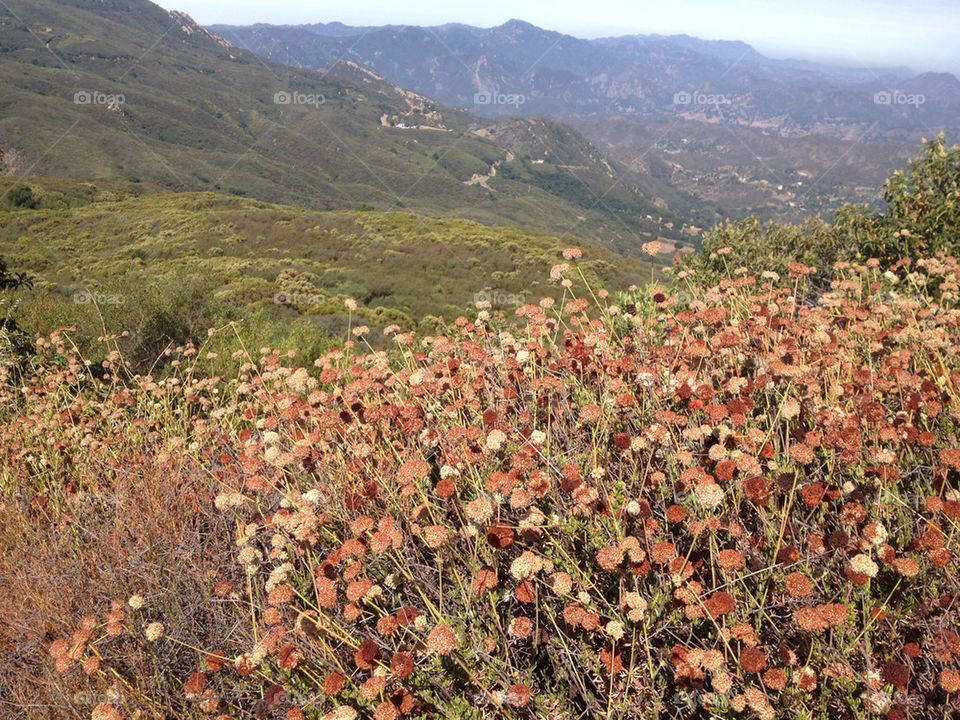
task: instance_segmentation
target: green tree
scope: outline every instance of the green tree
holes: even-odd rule
[[[915,257],[934,254],[942,249],[954,254],[960,245],[960,146],[947,147],[941,132],[936,138],[924,142],[919,157],[912,161],[907,175],[898,170],[886,181],[884,196],[887,206],[886,212],[880,216],[872,229],[874,234],[863,244],[865,253],[871,250],[882,259],[894,260],[903,257]]]

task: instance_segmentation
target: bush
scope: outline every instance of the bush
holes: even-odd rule
[[[942,132],[938,137],[924,143],[919,157],[912,161],[908,174],[897,171],[886,181],[884,196],[887,206],[885,213],[869,218],[861,232],[858,250],[864,257],[876,257],[885,262],[932,255],[942,250],[952,254],[960,252],[960,147],[946,148]]]
[[[37,201],[34,195],[33,190],[28,184],[18,184],[8,190],[5,196],[10,205],[16,208],[27,209],[33,209],[37,207]]]

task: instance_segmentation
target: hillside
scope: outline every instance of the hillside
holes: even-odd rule
[[[109,184],[51,181],[32,185],[37,209],[11,209],[0,200],[0,258],[34,276],[34,291],[24,294],[25,313],[33,318],[28,329],[39,333],[45,325],[79,325],[86,343],[98,337],[103,325],[131,332],[130,348],[152,333],[176,343],[206,331],[203,321],[218,325],[236,319],[260,341],[306,343],[315,349],[342,333],[350,322],[371,327],[370,342],[384,344],[383,327],[396,324],[404,331],[428,326],[433,317],[452,319],[474,308],[476,299],[487,299],[508,317],[527,299],[558,290],[544,280],[568,243],[551,235],[483,225],[464,219],[426,218],[403,212],[349,211],[313,211],[213,193],[176,193],[140,184]],[[621,256],[596,246],[586,246],[585,278],[614,291],[651,275],[650,263]],[[135,351],[144,358],[157,348],[150,344]],[[183,317],[171,318],[165,305],[182,310]],[[0,179],[0,198],[14,182]],[[352,314],[344,306],[348,299],[358,303]]]
[[[493,183],[470,182],[505,160],[511,150],[474,133],[484,124],[462,110],[447,108],[428,98],[402,89],[361,68],[344,62],[324,73],[291,68],[258,57],[199,26],[183,14],[165,11],[146,0],[16,0],[0,8],[0,83],[4,87],[0,113],[0,174],[153,183],[178,191],[210,190],[318,209],[347,209],[370,203],[380,210],[403,208],[419,214],[448,215],[577,237],[602,235],[602,241],[629,253],[654,236],[681,237],[663,224],[684,224],[667,206],[659,209],[664,222],[647,220],[655,202],[596,153],[588,167],[561,168],[565,185],[582,187],[578,198],[556,194],[542,184],[499,178]],[[611,192],[631,213],[608,209],[605,196]],[[556,156],[575,155],[576,148],[554,147]]]

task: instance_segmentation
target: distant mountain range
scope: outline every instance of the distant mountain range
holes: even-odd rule
[[[786,135],[811,132],[871,140],[916,140],[921,136],[960,129],[960,81],[949,73],[913,73],[905,68],[846,68],[801,61],[769,59],[744,42],[706,41],[687,36],[636,35],[587,40],[543,29],[517,19],[490,29],[454,24],[435,27],[402,26],[352,27],[337,23],[291,26],[256,25],[250,26],[213,25],[211,29],[235,43],[274,61],[314,69],[347,59],[401,86],[483,116],[617,114],[664,118],[675,117],[759,128]]]
[[[177,12],[169,12],[146,0],[10,0],[0,5],[0,174],[57,176],[81,179],[153,183],[175,190],[212,190],[317,209],[407,209],[425,214],[455,216],[595,241],[628,253],[655,237],[692,242],[691,234],[683,232],[684,218],[714,216],[707,206],[665,183],[610,161],[577,131],[548,120],[487,120],[399,87],[350,61],[339,62],[323,72],[289,67],[254,55]]]

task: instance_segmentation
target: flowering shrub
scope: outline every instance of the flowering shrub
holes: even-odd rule
[[[60,332],[40,344],[32,376],[0,385],[5,544],[21,549],[52,534],[58,547],[19,567],[7,552],[0,569],[42,613],[25,612],[12,597],[0,601],[4,645],[28,648],[15,659],[31,678],[5,687],[7,697],[42,696],[54,712],[95,718],[140,717],[288,718],[523,717],[945,717],[960,711],[957,557],[960,513],[960,345],[957,261],[944,256],[892,265],[838,263],[816,304],[803,301],[811,268],[792,262],[785,277],[735,275],[686,302],[674,287],[616,299],[603,292],[576,297],[565,277],[576,270],[577,252],[553,272],[563,297],[521,306],[512,325],[485,309],[430,338],[395,332],[396,352],[375,352],[351,341],[304,367],[268,347],[233,380],[197,376],[200,348],[181,347],[169,378],[130,377],[116,352],[95,379]],[[84,568],[86,595],[63,592],[54,581],[66,565]],[[146,486],[163,496],[136,496]]]

